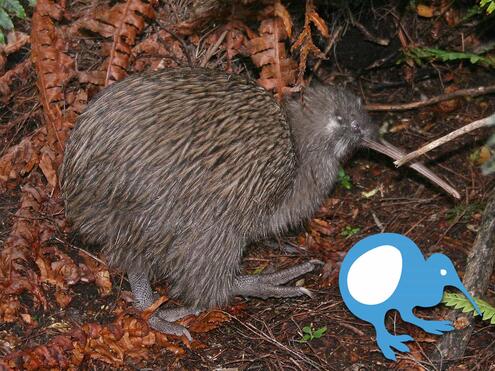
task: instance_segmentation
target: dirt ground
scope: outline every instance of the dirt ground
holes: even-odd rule
[[[455,200],[407,168],[396,169],[390,159],[366,149],[359,150],[343,167],[350,183],[339,182],[315,216],[305,226],[277,240],[263,241],[249,248],[244,259],[243,270],[249,273],[266,273],[317,258],[326,264],[297,282],[313,291],[314,298],[278,299],[265,300],[236,298],[232,305],[196,318],[187,318],[182,322],[190,327],[194,340],[192,344],[174,337],[164,338],[147,328],[139,314],[132,307],[129,286],[123,274],[106,266],[97,246],[85,246],[64,222],[58,190],[49,187],[46,167],[41,161],[8,181],[0,194],[0,287],[4,290],[4,305],[0,310],[0,369],[138,369],[307,370],[385,370],[495,370],[495,326],[478,318],[465,354],[461,359],[433,359],[439,338],[402,321],[396,312],[389,313],[386,326],[399,334],[410,334],[416,341],[408,343],[411,353],[399,353],[395,363],[386,360],[377,347],[373,326],[354,317],[346,308],[338,290],[338,274],[340,263],[350,247],[365,236],[383,231],[401,233],[414,240],[426,256],[440,251],[452,259],[461,277],[490,193],[494,189],[495,176],[482,176],[476,154],[492,132],[485,129],[470,133],[428,154],[426,164],[461,191],[462,200]],[[395,37],[385,50],[371,45],[354,26],[339,41],[332,58],[321,65],[320,78],[345,84],[368,103],[403,103],[441,94],[447,86],[461,88],[495,84],[493,69],[475,66],[463,62],[417,66],[414,73],[417,78],[407,82],[404,77],[409,70],[402,64],[391,63],[376,69],[365,69],[374,62],[399,51],[400,45]],[[495,112],[495,96],[484,95],[457,99],[412,110],[397,112],[371,112],[372,119],[378,123],[388,141],[405,149],[411,150],[466,124]],[[47,118],[46,107],[53,107],[55,100],[39,97],[39,68],[30,67],[12,81],[0,107],[0,155],[7,156],[9,148],[39,134]],[[65,48],[77,63],[77,71],[93,71],[108,57],[99,51],[102,46],[101,29],[81,34],[67,33]],[[82,92],[90,97],[102,87],[86,75],[86,79],[69,79],[63,95],[71,110],[59,120],[64,131],[71,129],[63,124],[81,111],[74,96]],[[155,48],[143,57],[133,57],[127,69],[152,68],[154,53],[172,53],[184,57],[173,38],[161,40],[167,51]],[[90,1],[66,5],[68,16],[55,22],[58,27],[73,25],[93,11]],[[0,74],[15,69],[30,58],[34,51],[27,45],[10,55]],[[418,311],[424,319],[442,319],[455,309],[439,306]],[[415,30],[423,41],[428,41],[429,19],[418,19],[413,15]],[[151,22],[137,34],[140,41],[150,39],[159,33],[159,26]],[[326,326],[324,335],[306,342],[301,341],[306,325],[316,330]],[[495,277],[493,273],[484,300],[495,305]],[[158,2],[155,6],[157,17],[164,17],[171,7]],[[30,20],[16,22],[16,30],[30,34]],[[189,44],[204,34],[195,29],[187,36],[182,35]],[[160,294],[167,295],[165,282],[155,286]],[[14,286],[13,277],[33,283]],[[35,295],[37,286],[47,301],[46,305]],[[324,18],[328,10],[320,4],[318,10]],[[52,158],[55,165],[62,154],[55,153]],[[446,25],[442,24],[443,33],[450,32]],[[462,32],[454,27],[452,34]],[[109,8],[118,2],[106,3]]]

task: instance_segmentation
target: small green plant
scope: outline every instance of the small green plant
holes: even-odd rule
[[[350,190],[352,187],[352,182],[350,176],[346,174],[345,170],[341,167],[340,166],[338,173],[338,181],[341,186],[345,189]]]
[[[298,341],[301,343],[305,343],[312,340],[321,338],[326,332],[327,331],[327,327],[325,326],[320,328],[316,330],[315,331],[312,324],[307,326],[303,327],[302,332],[303,330],[303,335],[301,339]]]
[[[11,17],[11,15],[21,19],[26,19],[26,13],[24,8],[19,0],[0,0],[0,44],[5,44],[5,37],[3,31],[8,31],[13,30],[14,26]],[[29,0],[29,5],[34,6],[37,0]]]
[[[358,227],[346,226],[341,233],[341,236],[348,238],[356,234],[360,231],[360,228]]]
[[[491,56],[485,56],[478,54],[467,52],[450,51],[434,48],[424,48],[419,47],[415,48],[411,48],[404,50],[405,59],[414,61],[415,64],[421,65],[425,61],[434,61],[439,60],[443,62],[466,60],[473,64],[479,64],[493,68],[495,67],[495,58]]]
[[[491,14],[495,9],[495,0],[480,0],[480,8],[484,8],[487,14]]]
[[[470,220],[473,215],[477,212],[481,212],[484,208],[483,203],[476,202],[466,205],[462,204],[458,205],[451,209],[446,211],[445,215],[448,221],[453,221],[462,214],[462,221],[466,221]]]
[[[469,301],[463,294],[457,293],[453,293],[445,292],[442,299],[442,303],[449,307],[453,307],[456,309],[461,309],[463,313],[468,313],[473,312],[476,316],[477,312]],[[483,315],[481,320],[488,321],[495,326],[495,308],[486,302],[478,298],[474,298],[475,301]]]

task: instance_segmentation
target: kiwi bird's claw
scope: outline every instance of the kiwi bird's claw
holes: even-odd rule
[[[171,322],[166,321],[162,319],[157,316],[152,316],[148,321],[151,327],[156,330],[166,334],[174,335],[179,336],[184,336],[191,342],[193,341],[192,337],[189,332],[184,326]]]
[[[313,271],[315,267],[323,263],[318,260],[312,260],[274,273],[266,274],[241,276],[236,279],[234,291],[234,295],[249,296],[259,297],[265,299],[271,297],[294,297],[304,295],[313,297],[311,292],[307,289],[303,287],[280,286],[306,273]]]
[[[313,259],[308,262],[309,263],[313,264],[317,266],[321,266],[325,265],[325,262],[322,261],[318,259]]]
[[[313,293],[309,290],[303,287],[301,287],[299,288],[302,293],[313,299],[314,297]]]
[[[161,319],[168,322],[173,322],[190,315],[198,315],[201,311],[201,310],[191,307],[182,306],[184,307],[171,308],[165,309],[161,309],[154,314]]]

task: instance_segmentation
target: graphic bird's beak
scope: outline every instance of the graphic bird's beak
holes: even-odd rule
[[[421,163],[416,162],[408,165],[409,166],[428,179],[432,182],[440,187],[457,199],[461,199],[459,192],[445,181],[435,174]],[[392,159],[396,160],[404,156],[404,152],[398,148],[389,143],[384,140],[377,141],[373,139],[367,138],[366,137],[362,139],[363,145],[376,151],[386,155]]]
[[[453,282],[449,285],[455,287],[460,290],[463,294],[471,303],[480,316],[482,316],[482,313],[480,309],[472,297],[464,286],[459,278],[458,278]]]

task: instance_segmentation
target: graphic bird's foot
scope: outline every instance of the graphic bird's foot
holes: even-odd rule
[[[314,270],[316,266],[324,264],[318,260],[312,260],[308,262],[270,274],[250,275],[239,276],[236,280],[233,294],[235,295],[259,297],[265,299],[271,297],[292,297],[304,295],[312,296],[311,292],[307,289],[303,287],[293,287],[279,286],[291,280]]]
[[[384,356],[388,359],[394,361],[396,360],[395,352],[391,349],[394,348],[402,352],[409,352],[409,347],[402,343],[415,340],[411,336],[407,335],[392,335],[387,332],[383,332],[379,334],[377,332],[377,343]]]
[[[454,329],[453,325],[451,321],[443,320],[437,321],[425,320],[414,315],[414,313],[410,310],[400,310],[400,313],[403,320],[421,328],[426,332],[437,335],[441,335],[445,332],[451,331]]]
[[[420,327],[426,332],[433,334],[441,335],[445,332],[451,331],[455,329],[454,328],[452,322],[447,320],[431,321],[423,320],[421,320],[414,324]]]

